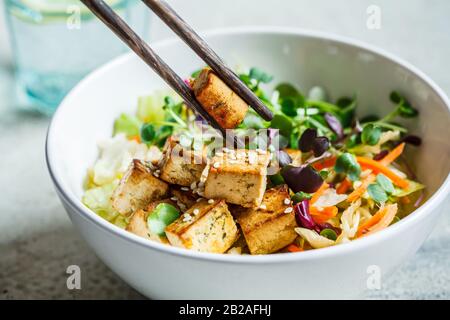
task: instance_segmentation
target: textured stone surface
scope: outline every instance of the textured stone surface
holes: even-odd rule
[[[0,298],[39,299],[57,298],[76,299],[141,299],[140,295],[128,286],[101,263],[74,230],[55,194],[46,170],[43,147],[49,119],[32,113],[20,111],[12,100],[12,78],[6,70],[0,68],[0,147],[3,151],[0,157],[0,182],[2,192],[0,198]],[[178,0],[172,2],[179,12],[199,30],[217,27],[244,25],[274,25],[295,26],[332,32],[361,39],[382,47],[405,58],[427,73],[449,94],[450,90],[449,64],[450,46],[448,39],[450,2],[445,0],[383,1],[353,0],[343,1],[264,0],[265,5],[259,0],[230,0],[226,1]],[[406,263],[388,279],[383,279],[381,290],[367,292],[365,297],[371,299],[387,298],[392,299],[408,299],[450,299],[450,220],[448,212],[440,220],[439,224],[416,256]],[[80,266],[82,271],[82,291],[69,291],[66,286],[66,268],[73,264]],[[366,25],[366,10],[369,4],[379,5],[382,10],[382,30],[367,30]],[[152,34],[156,40],[172,34],[155,19]],[[204,10],[196,10],[201,4]]]

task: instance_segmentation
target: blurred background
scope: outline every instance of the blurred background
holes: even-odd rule
[[[0,158],[2,194],[0,200],[0,298],[99,298],[106,299],[141,298],[141,296],[115,276],[92,254],[72,228],[70,222],[56,196],[47,173],[44,157],[45,134],[53,111],[69,89],[91,69],[126,51],[120,42],[73,0],[0,0],[0,146],[4,152]],[[445,0],[246,0],[167,0],[197,31],[249,25],[269,25],[313,29],[351,37],[376,45],[405,59],[426,73],[450,96],[450,2]],[[371,299],[386,298],[421,299],[432,298],[450,298],[450,218],[446,215],[417,255],[388,279],[383,279],[381,290],[367,291],[363,298]],[[109,0],[110,4],[150,42],[173,36],[172,32],[146,10],[138,0]],[[83,271],[82,290],[68,290],[66,286],[66,267],[72,264],[79,265]]]

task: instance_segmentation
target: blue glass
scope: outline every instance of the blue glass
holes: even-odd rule
[[[6,0],[7,17],[15,63],[17,89],[19,105],[33,108],[47,114],[52,114],[63,98],[77,82],[89,72],[96,67],[126,51],[125,45],[105,26],[92,15],[85,6],[77,0]],[[149,10],[143,7],[142,2],[134,0],[107,0],[106,2],[121,16],[145,39],[147,37]]]

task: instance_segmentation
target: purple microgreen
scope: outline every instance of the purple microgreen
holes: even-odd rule
[[[330,144],[329,139],[326,137],[317,137],[314,141],[313,146],[312,144],[312,149],[314,156],[318,157],[325,153],[329,148]]]
[[[326,223],[322,223],[316,224],[316,225],[314,229],[316,232],[320,234],[322,230],[326,229],[330,229],[334,231],[337,235],[340,235],[342,231],[341,230],[340,228],[336,227],[335,227],[329,223],[325,222]]]
[[[330,145],[328,137],[317,137],[317,130],[315,129],[307,128],[303,133],[300,138],[298,143],[298,147],[302,152],[306,152],[313,151],[314,156],[318,157],[327,151]]]
[[[344,135],[343,128],[339,119],[330,113],[328,113],[328,112],[324,114],[324,117],[327,123],[330,128],[337,136],[338,140],[342,139]]]
[[[319,173],[310,166],[303,166],[299,167],[291,166],[287,166],[282,169],[281,173],[286,183],[292,191],[296,193],[302,191],[302,192],[311,193],[315,192],[319,189],[323,182],[323,180]]]
[[[302,151],[303,152],[307,152],[311,151],[314,141],[317,136],[317,131],[314,129],[309,128],[304,131],[299,140],[298,145],[298,149]]]
[[[388,150],[383,150],[377,154],[372,158],[377,161],[378,161],[383,159],[389,152]]]
[[[404,143],[410,144],[416,146],[420,146],[422,142],[422,139],[420,137],[413,135],[407,135],[401,139],[399,143],[406,142]]]

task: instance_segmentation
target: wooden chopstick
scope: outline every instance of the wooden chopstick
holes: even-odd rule
[[[243,146],[242,141],[235,135],[226,135],[226,130],[221,127],[215,119],[206,112],[197,100],[193,92],[187,84],[151,49],[149,45],[138,36],[121,17],[116,14],[103,0],[80,0],[126,44],[164,80],[168,85],[180,95],[188,107],[189,107],[202,116],[211,126],[220,131],[223,137],[228,140],[233,139],[230,141],[235,146],[242,148]]]
[[[168,26],[208,65],[215,71],[216,75],[220,78],[264,119],[269,121],[273,118],[273,114],[262,102],[239,78],[208,45],[192,28],[192,27],[183,20],[165,1],[155,0],[142,0],[155,14],[159,16],[162,21]]]

